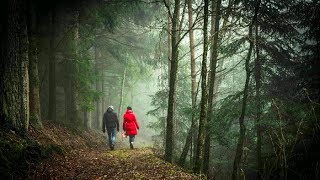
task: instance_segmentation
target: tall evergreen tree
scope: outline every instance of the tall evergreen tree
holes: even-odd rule
[[[199,127],[197,145],[197,152],[195,161],[194,172],[199,173],[202,171],[202,167],[204,152],[205,130],[207,114],[208,109],[207,105],[208,101],[207,88],[207,66],[208,42],[208,28],[209,6],[209,0],[205,0],[204,3],[204,11],[203,38],[204,39],[203,46],[202,64],[201,67],[201,93],[200,112]]]
[[[194,41],[195,41],[194,35],[193,24],[193,17],[192,0],[187,0],[188,12],[188,19],[189,37],[190,57],[191,77],[191,96],[192,100],[191,104],[192,108],[191,122],[190,129],[187,135],[185,145],[179,159],[179,164],[183,166],[184,166],[186,158],[188,154],[188,152],[192,144],[192,136],[194,133],[194,128],[196,124],[195,114],[196,108],[196,92],[197,90],[196,73],[195,50],[195,45]]]
[[[248,34],[249,47],[246,59],[245,61],[246,79],[243,94],[241,112],[239,119],[240,133],[238,140],[236,152],[233,165],[232,178],[234,180],[239,179],[240,177],[240,166],[241,160],[243,153],[243,149],[246,130],[245,123],[244,125],[244,120],[246,112],[247,104],[247,100],[249,92],[249,84],[251,72],[250,66],[249,66],[253,49],[254,48],[253,35],[253,28],[256,26],[257,18],[260,6],[261,0],[256,0],[255,3],[254,14],[248,28],[249,33]]]
[[[222,1],[218,0],[217,1],[213,1],[212,7],[211,26],[211,34],[212,38],[210,53],[211,51],[210,62],[210,75],[208,79],[209,88],[208,105],[208,109],[207,122],[209,125],[212,120],[215,100],[214,97],[215,88],[217,88],[216,83],[216,73],[218,57],[219,34],[220,18],[220,8],[221,2]],[[208,127],[207,125],[207,130],[205,136],[204,156],[203,169],[204,174],[208,174],[209,170],[210,154],[211,147],[210,149],[211,134]]]
[[[165,159],[170,162],[172,162],[174,145],[173,136],[174,138],[174,106],[176,102],[176,89],[178,64],[179,52],[179,39],[180,41],[179,32],[179,27],[180,5],[180,0],[175,0],[174,3],[174,11],[171,18],[172,22],[171,39],[171,49],[170,70],[169,91],[168,106],[167,113],[166,134],[165,155]]]
[[[255,125],[257,137],[256,150],[257,156],[257,160],[258,174],[260,178],[262,175],[262,170],[263,168],[261,150],[262,152],[262,132],[260,123],[261,119],[262,109],[261,104],[262,106],[261,99],[261,61],[259,47],[257,40],[258,42],[259,32],[258,34],[259,29],[258,25],[256,25],[255,30],[255,45],[256,43],[255,49],[256,55],[254,63],[255,63],[254,71],[256,100],[256,123]]]

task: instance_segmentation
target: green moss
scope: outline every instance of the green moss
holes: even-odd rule
[[[38,129],[42,129],[43,127],[43,126],[40,120],[39,121],[40,117],[36,114],[34,113],[30,113],[30,118],[29,116],[30,124],[31,122],[33,126]]]
[[[62,155],[65,153],[65,150],[62,148],[63,147],[55,144],[51,144],[45,148],[42,155],[44,156],[42,157],[50,157],[51,154],[56,153]]]
[[[130,152],[129,154],[128,150],[118,150],[116,151],[107,151],[105,155],[107,156],[116,157],[120,159],[126,159],[130,156]]]
[[[46,147],[41,146],[38,142],[31,139],[13,138],[11,139],[7,137],[0,137],[0,177],[3,177],[4,179],[8,179],[25,178],[28,172],[30,165],[41,161],[42,159],[50,157],[51,153],[56,153],[63,154],[63,150],[60,146],[54,145],[50,145]]]

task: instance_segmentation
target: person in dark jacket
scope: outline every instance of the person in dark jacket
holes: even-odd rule
[[[123,116],[123,129],[126,133],[127,137],[128,135],[129,137],[130,148],[133,149],[133,144],[135,137],[136,134],[137,136],[137,128],[139,131],[139,125],[136,118],[135,114],[133,112],[131,107],[129,106],[128,105],[126,113]]]
[[[104,134],[106,129],[107,130],[108,138],[109,145],[111,150],[114,150],[114,146],[116,137],[116,129],[119,133],[119,122],[117,116],[118,115],[114,112],[113,111],[113,106],[109,106],[104,114],[103,119],[103,123],[102,130]]]

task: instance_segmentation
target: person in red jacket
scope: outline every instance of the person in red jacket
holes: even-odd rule
[[[133,112],[131,107],[129,106],[128,105],[126,113],[123,116],[123,129],[126,133],[127,137],[128,135],[129,137],[130,148],[133,149],[133,144],[135,137],[136,134],[137,136],[137,128],[139,131],[139,125],[136,118],[135,114]]]

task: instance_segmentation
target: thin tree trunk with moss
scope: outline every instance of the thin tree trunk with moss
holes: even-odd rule
[[[208,108],[207,104],[208,100],[207,89],[207,64],[208,44],[208,12],[209,0],[204,0],[204,18],[203,33],[204,39],[203,56],[201,74],[202,78],[201,83],[201,93],[202,91],[200,106],[200,111],[199,130],[198,135],[197,152],[195,161],[194,172],[197,173],[201,173],[202,167],[204,149],[205,131],[206,121]]]
[[[191,92],[192,102],[191,107],[192,105],[191,125],[187,135],[185,144],[182,152],[179,159],[179,165],[184,166],[186,158],[188,154],[188,152],[192,144],[192,138],[193,130],[195,126],[195,113],[194,113],[196,106],[196,92],[197,88],[196,75],[195,57],[195,53],[194,36],[193,25],[192,27],[193,21],[192,0],[187,0],[188,10],[188,17],[189,39],[190,45],[189,43],[190,51],[190,57],[191,77]]]
[[[250,73],[251,73],[250,66],[250,62],[251,56],[254,46],[252,31],[253,31],[253,26],[256,25],[257,16],[260,5],[261,0],[257,0],[255,6],[254,15],[251,22],[249,26],[249,35],[248,33],[249,48],[247,56],[245,62],[246,77],[245,86],[243,91],[243,95],[241,113],[239,119],[240,133],[237,146],[235,157],[233,165],[232,178],[234,180],[239,179],[240,175],[239,172],[241,168],[240,166],[243,152],[243,147],[246,130],[244,122],[244,119],[246,111],[248,93],[249,89]]]
[[[172,23],[171,18],[172,18],[170,13],[171,7],[171,0],[164,0],[162,1],[166,2],[168,7],[167,6],[168,11],[167,16],[167,27],[168,37],[167,42],[168,46],[167,57],[168,58],[167,65],[167,72],[170,77],[171,66],[172,52],[172,33],[171,35],[172,29]],[[164,132],[163,147],[166,147],[167,142],[166,140],[167,136],[166,121],[162,121],[164,122],[162,124],[164,128]],[[170,86],[170,78],[168,78],[167,82],[167,86]],[[163,112],[164,116],[166,112]],[[170,159],[169,157],[168,159]]]
[[[180,0],[175,0],[174,8],[174,12],[172,17],[171,44],[172,51],[171,52],[170,74],[169,79],[170,77],[169,84],[169,96],[168,100],[167,119],[166,133],[165,154],[165,160],[169,162],[172,162],[174,145],[173,136],[174,138],[174,108],[176,101],[176,84],[177,80],[178,62],[179,50],[178,52],[179,31],[178,27],[179,27],[180,4]]]
[[[40,94],[39,90],[40,90],[39,84],[38,59],[38,55],[37,34],[37,19],[36,10],[33,3],[30,1],[28,1],[29,10],[28,13],[28,26],[29,48],[29,81],[30,89],[29,94],[30,102],[29,100],[30,112],[30,123],[34,126],[39,128],[43,128],[42,127],[40,108]]]
[[[124,70],[122,79],[121,83],[120,96],[119,108],[118,115],[118,119],[120,119],[120,115],[122,111],[123,101],[124,92],[124,88],[126,76],[127,67],[125,67]],[[125,66],[127,66],[126,64]]]
[[[209,83],[208,107],[207,124],[210,124],[212,120],[214,104],[214,97],[216,78],[216,74],[218,55],[219,33],[220,14],[220,10],[221,0],[214,0],[212,6],[212,12],[213,14],[211,20],[211,31],[212,41],[211,46],[210,67],[210,75],[208,83]],[[203,163],[203,172],[208,175],[209,170],[210,154],[211,134],[209,134],[210,131],[207,126],[205,142],[204,154]]]
[[[255,29],[255,39],[256,49],[255,68],[255,76],[256,90],[255,88],[256,94],[256,129],[257,139],[256,148],[257,156],[258,174],[259,178],[262,178],[263,171],[262,162],[261,152],[262,144],[262,132],[260,124],[261,114],[261,94],[260,96],[261,89],[260,91],[261,85],[261,62],[260,58],[259,45],[258,46],[259,41],[258,30],[258,26],[256,26]]]

